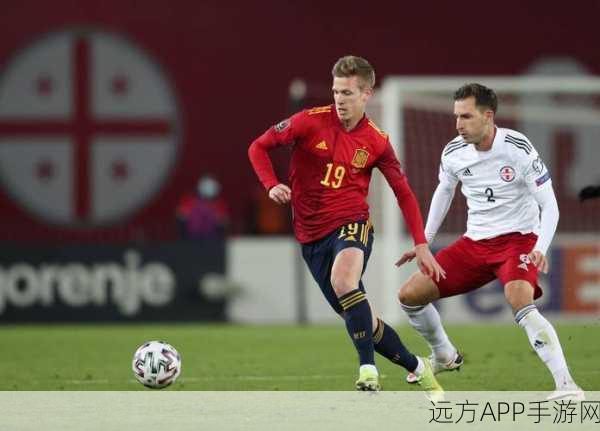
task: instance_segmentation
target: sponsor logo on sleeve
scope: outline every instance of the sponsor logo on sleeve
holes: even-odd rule
[[[544,175],[536,179],[535,182],[538,187],[545,183],[546,182],[550,179],[550,175],[547,171]]]
[[[279,133],[283,132],[283,131],[289,127],[291,123],[290,119],[286,119],[278,123],[274,126],[274,130]]]

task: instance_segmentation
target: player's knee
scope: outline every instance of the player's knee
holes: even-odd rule
[[[507,298],[507,301],[511,308],[513,312],[514,313],[515,313],[528,305],[532,304],[534,302],[532,301],[524,300],[516,298]]]
[[[425,305],[430,302],[427,292],[426,279],[419,273],[415,273],[402,285],[398,292],[398,299],[401,304],[413,306]]]
[[[331,282],[334,291],[338,297],[342,296],[354,290],[358,287],[356,283],[346,277],[332,277]]]
[[[409,305],[419,305],[415,303],[418,298],[415,283],[412,276],[402,285],[398,292],[398,299],[402,304]]]
[[[534,288],[529,282],[521,280],[516,280],[508,283],[505,287],[505,296],[508,303],[515,312],[528,305],[532,304],[534,299]]]

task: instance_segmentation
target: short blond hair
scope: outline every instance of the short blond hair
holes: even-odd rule
[[[351,55],[347,55],[337,60],[333,67],[332,72],[332,77],[348,77],[357,76],[363,85],[358,85],[363,89],[365,87],[374,88],[375,82],[375,73],[374,69],[367,60],[361,57]]]

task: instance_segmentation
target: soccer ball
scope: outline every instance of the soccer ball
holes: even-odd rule
[[[140,346],[135,352],[132,363],[132,369],[137,380],[145,386],[154,389],[161,389],[170,385],[177,379],[181,371],[181,357],[175,348],[169,344],[163,341],[149,341]]]

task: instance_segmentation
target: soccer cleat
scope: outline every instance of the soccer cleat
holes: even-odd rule
[[[424,369],[423,373],[419,376],[417,376],[417,382],[422,388],[425,392],[427,398],[431,401],[435,403],[444,400],[444,390],[436,379],[434,373],[433,369],[430,362],[427,358],[421,358],[424,364]]]
[[[356,390],[363,391],[374,391],[376,392],[381,390],[381,386],[379,383],[378,376],[377,372],[369,369],[363,369],[361,368],[358,379],[355,384]]]
[[[452,361],[445,363],[439,362],[434,360],[433,354],[423,361],[429,362],[432,366],[433,372],[436,375],[441,372],[450,371],[454,370],[459,371],[464,361],[462,354],[457,351]],[[409,373],[406,377],[406,381],[411,384],[417,383],[417,376],[413,373]]]
[[[575,385],[565,388],[557,389],[546,398],[548,402],[549,401],[569,400],[576,401],[585,401],[585,392],[579,387]]]

